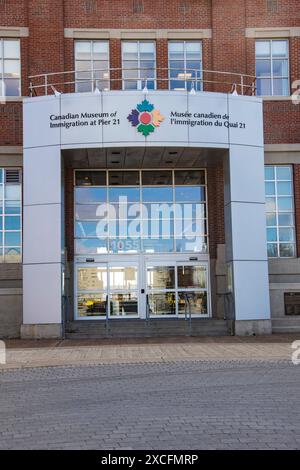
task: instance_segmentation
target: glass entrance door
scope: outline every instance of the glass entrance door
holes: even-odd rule
[[[141,255],[137,257],[127,256],[123,258],[119,256],[110,258],[105,263],[78,263],[76,271],[76,319],[137,318],[146,318],[147,314],[149,318],[183,317],[206,317],[210,315],[208,279],[208,262],[179,261],[175,260],[169,261],[158,261]]]
[[[205,317],[209,316],[208,290],[208,281],[207,264],[204,263],[175,261],[174,263],[167,263],[163,264],[159,262],[154,263],[148,262],[146,266],[147,294],[147,306],[150,317],[184,317],[188,315],[195,317]]]
[[[138,317],[139,310],[138,293],[138,264],[130,262],[109,262],[92,265],[77,265],[76,276],[77,304],[76,319],[88,319],[123,318]]]

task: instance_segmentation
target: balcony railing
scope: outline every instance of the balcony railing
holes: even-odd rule
[[[99,92],[113,90],[155,90],[206,91],[211,92],[234,93],[253,96],[256,94],[256,77],[251,75],[222,71],[186,69],[183,70],[167,68],[155,68],[157,69],[141,68],[132,69],[126,68],[111,68],[109,69],[96,69],[76,70],[35,75],[29,77],[30,83],[29,90],[30,96],[35,96],[52,94],[56,92],[63,93],[72,93],[82,91]],[[177,87],[173,84],[177,81]],[[128,74],[133,75],[128,78]]]

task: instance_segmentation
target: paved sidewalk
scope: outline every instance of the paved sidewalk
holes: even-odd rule
[[[57,366],[71,366],[101,364],[113,364],[156,363],[186,361],[229,360],[290,360],[293,350],[290,345],[296,340],[300,340],[300,334],[280,334],[268,336],[244,337],[204,337],[190,338],[186,337],[166,338],[129,339],[85,340],[41,340],[37,341],[29,340],[6,340],[6,364],[0,365],[0,369],[10,369]]]

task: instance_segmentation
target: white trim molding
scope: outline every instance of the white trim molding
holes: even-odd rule
[[[212,38],[212,29],[136,29],[125,30],[117,29],[109,29],[83,28],[64,28],[64,34],[65,38],[82,39],[108,39],[112,38],[121,39],[162,39],[160,38],[169,39],[197,39]]]
[[[284,38],[300,36],[300,27],[271,27],[267,28],[245,28],[245,36],[248,38]]]
[[[27,27],[13,27],[1,26],[0,24],[0,37],[4,38],[5,37],[12,37],[16,38],[21,37],[28,37],[29,35],[29,28]]]

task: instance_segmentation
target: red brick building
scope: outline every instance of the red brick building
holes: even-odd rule
[[[130,318],[129,334],[145,334],[145,323],[132,320],[151,318],[154,332],[186,332],[186,319],[191,315],[195,334],[226,332],[235,328],[238,333],[300,330],[300,175],[300,13],[298,0],[185,0],[155,1],[141,0],[113,1],[103,0],[1,0],[0,5],[0,82],[1,86],[0,117],[0,184],[3,195],[0,219],[0,335],[19,336],[22,323],[23,336],[57,336],[61,334],[61,323],[71,332],[90,334],[89,328],[96,328],[100,336],[109,334],[103,322],[79,327],[80,319],[116,320],[116,335],[122,317]],[[27,207],[38,203],[22,201],[23,159],[23,135],[23,99],[32,95],[32,101],[57,93],[64,97],[99,93],[102,101],[109,92],[131,96],[135,92],[148,94],[161,112],[160,97],[172,92],[192,100],[193,92],[199,97],[206,94],[225,97],[236,93],[254,100],[256,95],[262,98],[264,148],[267,245],[271,317],[252,313],[239,324],[236,310],[239,301],[231,291],[231,257],[226,254],[229,244],[226,234],[226,164],[221,152],[221,144],[191,146],[170,141],[166,144],[146,140],[145,146],[156,150],[142,155],[137,150],[141,143],[86,146],[86,155],[81,144],[73,147],[61,143],[64,201],[62,205],[63,233],[63,266],[62,309],[52,322],[41,314],[41,321],[34,321],[27,312],[28,320],[24,321],[22,272],[23,236],[22,225]],[[87,176],[90,186],[111,188],[111,171],[123,181],[130,181],[129,187],[155,186],[157,178],[176,195],[184,186],[201,187],[205,195],[204,221],[196,238],[201,240],[201,249],[197,244],[189,250],[174,236],[174,250],[165,241],[165,248],[152,246],[146,250],[146,242],[142,240],[137,248],[127,250],[123,248],[98,247],[92,250],[91,219],[78,216],[76,207],[77,189],[84,186],[82,171],[95,171]],[[26,310],[34,308],[35,277],[27,274],[26,287],[32,291],[24,304]],[[112,281],[121,258],[125,261],[118,275],[125,278],[123,288]],[[252,161],[248,158],[238,170],[251,174]],[[155,257],[149,262],[150,253],[165,257],[161,267]],[[29,256],[23,260],[25,273],[33,263]],[[39,132],[38,124],[32,119],[30,132]],[[201,287],[203,268],[209,281]],[[88,272],[84,263],[98,264]],[[185,266],[192,277],[184,281]],[[145,273],[139,274],[141,256]],[[182,172],[187,169],[192,173],[183,179]],[[150,169],[159,173],[150,178]],[[166,325],[165,317],[175,322]],[[184,252],[187,257],[184,262],[180,257]],[[103,260],[96,256],[106,252]],[[44,185],[40,180],[36,190]],[[259,294],[248,292],[252,298]]]

